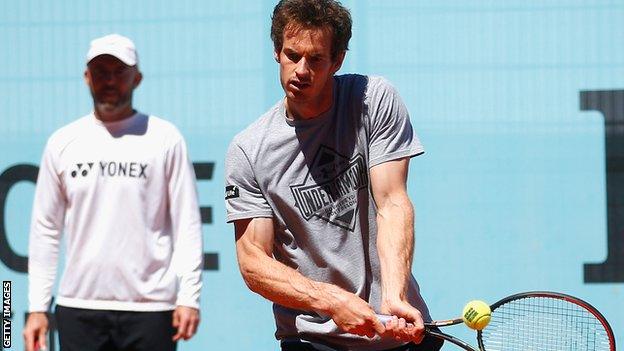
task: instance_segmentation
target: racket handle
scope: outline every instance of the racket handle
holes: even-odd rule
[[[377,317],[380,322],[385,325],[388,321],[392,320],[394,316],[382,314],[376,314]],[[410,328],[415,326],[411,323],[407,323],[407,327],[409,327]]]

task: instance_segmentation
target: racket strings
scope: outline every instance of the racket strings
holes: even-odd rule
[[[491,322],[483,331],[481,337],[486,351],[512,351],[516,350],[529,351],[579,351],[583,350],[610,351],[610,346],[608,334],[603,325],[592,313],[580,306],[565,300],[545,297],[528,297],[503,304],[493,311]]]

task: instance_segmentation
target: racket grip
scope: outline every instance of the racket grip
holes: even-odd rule
[[[376,314],[377,317],[380,322],[385,325],[388,321],[392,320],[394,316],[382,314]],[[407,325],[408,328],[414,327],[414,325],[413,324],[408,322]]]

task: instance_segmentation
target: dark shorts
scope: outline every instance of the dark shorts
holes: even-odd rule
[[[438,351],[442,346],[443,340],[434,337],[430,335],[426,335],[422,342],[417,345],[413,343],[409,343],[395,348],[383,350],[379,351]],[[281,343],[281,351],[316,351],[321,350],[308,343],[300,342],[290,342],[286,343]],[[327,348],[323,348],[324,350]]]
[[[57,305],[55,311],[61,351],[149,351],[172,351],[176,350],[176,344],[172,340],[175,330],[172,325],[172,311],[154,312],[141,312],[98,310],[71,308]]]

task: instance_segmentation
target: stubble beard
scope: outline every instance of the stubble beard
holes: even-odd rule
[[[117,99],[109,99],[100,97],[95,94],[93,96],[95,108],[99,115],[104,118],[111,117],[120,117],[118,115],[131,105],[132,99],[132,93],[128,93],[123,95],[119,95]]]

